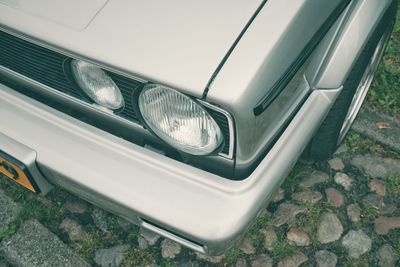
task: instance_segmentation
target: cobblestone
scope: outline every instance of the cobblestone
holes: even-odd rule
[[[343,237],[342,244],[348,251],[350,256],[357,259],[362,255],[370,251],[371,250],[372,242],[370,238],[361,230],[356,231],[352,230],[350,230],[348,234],[347,234]]]
[[[121,265],[125,258],[125,252],[129,249],[129,245],[121,245],[106,249],[100,249],[95,252],[95,258],[94,260],[99,266],[104,267],[117,267]]]
[[[0,230],[1,230],[15,219],[20,209],[19,205],[16,203],[1,190],[0,191]]]
[[[316,191],[301,191],[303,192],[295,193],[292,197],[293,199],[301,202],[314,204],[318,202],[322,199],[322,195],[320,192]]]
[[[363,107],[360,111],[357,119],[354,124],[352,128],[357,132],[363,135],[387,146],[396,151],[400,151],[400,142],[397,140],[400,135],[400,122],[392,117],[379,113],[375,112],[371,109]],[[390,126],[383,128],[377,127],[377,124],[382,122],[386,123]]]
[[[0,251],[8,262],[15,266],[28,267],[48,267],[61,266],[82,267],[91,266],[81,258],[78,254],[73,251],[56,236],[37,221],[26,221],[20,228],[14,236],[12,236],[10,240],[1,242]]]
[[[400,227],[400,217],[380,217],[375,220],[375,230],[378,234],[383,235],[384,235],[388,234],[390,230],[397,229],[399,229]]]
[[[304,179],[300,182],[300,186],[307,188],[310,188],[318,184],[323,183],[329,180],[329,176],[327,173],[319,171],[314,171],[308,176],[304,177]]]
[[[315,255],[315,259],[317,263],[318,267],[335,267],[337,263],[337,256],[333,253],[329,251],[323,250],[319,251],[317,251]]]
[[[308,260],[308,257],[302,253],[300,252],[286,258],[280,262],[278,263],[278,267],[297,267],[304,263]]]
[[[341,207],[344,203],[344,198],[342,194],[337,190],[334,188],[327,188],[325,191],[327,198],[328,202],[334,206],[335,207]]]
[[[343,232],[343,227],[341,222],[338,218],[334,213],[328,212],[330,213],[325,213],[322,217],[322,219],[318,229],[318,240],[323,244],[325,244],[333,242],[339,239],[340,239],[341,236]]]
[[[284,203],[279,206],[279,207],[276,213],[275,214],[275,225],[279,227],[280,226],[295,218],[297,214],[303,213],[305,212],[305,208],[300,206],[288,203]]]

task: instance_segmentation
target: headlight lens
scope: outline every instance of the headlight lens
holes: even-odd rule
[[[73,75],[76,81],[79,86],[88,97],[96,103],[101,106],[113,110],[121,109],[124,105],[124,100],[122,95],[119,89],[112,79],[100,68],[90,63],[80,60],[71,60],[71,66]]]
[[[190,154],[197,155],[206,155],[215,151],[223,142],[223,136],[220,129],[215,121],[205,110],[200,104],[185,95],[180,93],[175,90],[159,85],[153,84],[146,84],[139,96],[138,104],[142,117],[148,125],[159,137],[172,146]]]

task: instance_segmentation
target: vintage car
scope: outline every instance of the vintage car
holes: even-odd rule
[[[329,158],[346,135],[365,97],[391,33],[398,1],[390,0],[222,0],[218,1],[90,0],[0,0],[0,173],[34,192],[45,195],[54,186],[61,187],[132,222],[202,253],[220,255],[240,239],[280,185],[301,154],[317,160]]]

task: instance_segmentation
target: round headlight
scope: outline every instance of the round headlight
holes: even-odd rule
[[[101,106],[113,110],[121,109],[124,105],[124,100],[122,95],[119,89],[112,79],[100,68],[90,63],[80,60],[71,60],[71,66],[72,72],[75,80],[84,93],[92,100],[96,103]]]
[[[160,85],[152,84],[147,84],[140,93],[138,101],[138,105],[143,118],[152,131],[167,143],[176,148],[187,153],[195,155],[206,155],[215,151],[223,142],[223,136],[220,129],[215,121],[206,111],[203,107],[194,100],[185,95],[174,90]]]

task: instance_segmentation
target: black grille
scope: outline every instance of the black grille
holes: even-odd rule
[[[38,82],[83,101],[90,102],[70,80],[64,70],[64,66],[65,62],[70,60],[70,58],[62,54],[50,50],[1,31],[0,32],[0,65]],[[125,101],[125,108],[120,112],[117,115],[134,122],[139,123],[138,117],[134,110],[132,100],[132,96],[135,89],[140,87],[142,83],[111,72],[108,72],[121,91]],[[229,149],[229,125],[226,116],[216,111],[210,110],[211,114],[220,126],[225,138],[225,146],[222,152],[228,155]]]
[[[3,66],[41,83],[70,95],[76,97],[80,97],[79,92],[70,84],[65,75],[63,69],[63,62],[68,59],[66,56],[53,52],[10,35],[0,31],[0,64]]]
[[[138,82],[128,78],[122,76],[117,74],[108,72],[110,76],[114,81],[121,91],[122,95],[123,95],[125,103],[125,106],[123,110],[118,115],[125,118],[129,120],[132,120],[136,122],[139,122],[138,117],[134,110],[133,106],[132,95],[135,90],[135,89],[139,88],[142,84]]]
[[[66,56],[36,45],[6,33],[0,31],[0,65],[12,70],[41,83],[59,91],[84,101],[89,102],[81,93],[80,90],[71,83],[64,71],[64,63],[71,59]],[[135,88],[139,87],[141,83],[113,73],[109,73],[114,81],[120,89],[124,98],[126,105],[124,109],[118,115],[127,119],[137,122],[138,120],[133,108],[131,98],[133,92]]]

